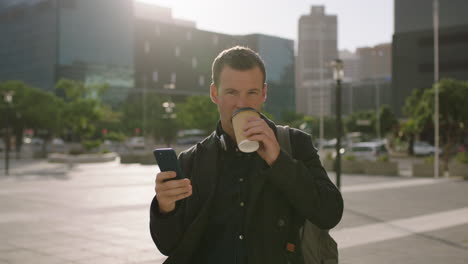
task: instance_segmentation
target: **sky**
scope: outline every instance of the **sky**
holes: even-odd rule
[[[378,44],[391,42],[394,29],[393,20],[393,0],[238,0],[234,1],[218,0],[137,0],[171,8],[174,18],[185,19],[195,21],[198,29],[229,34],[242,34],[259,33],[292,39],[297,41],[298,21],[301,15],[309,14],[311,5],[324,5],[326,14],[338,15],[338,46],[340,50],[346,49],[353,51],[358,47],[374,46]]]

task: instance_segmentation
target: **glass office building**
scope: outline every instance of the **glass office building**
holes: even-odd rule
[[[392,89],[393,110],[400,116],[404,115],[401,111],[406,99],[414,89],[426,89],[432,87],[434,80],[434,41],[432,9],[432,1],[422,0],[407,1],[403,0],[395,0],[395,33],[393,37],[392,74],[393,78]],[[466,13],[468,6],[468,0],[452,0],[450,1],[439,1],[439,79],[449,78],[464,80],[468,79],[468,38],[468,17]]]
[[[285,112],[296,112],[295,97],[294,68],[294,44],[293,40],[272,36],[260,34],[252,34],[244,37],[243,44],[258,52],[262,58],[264,60],[267,72],[268,95],[264,110],[272,115],[279,120]]]
[[[103,98],[107,103],[115,104],[123,100],[126,96],[130,87],[134,87],[133,78],[134,73],[133,60],[133,0],[38,0],[34,1],[9,1],[0,6],[0,31],[4,37],[0,38],[0,81],[13,80],[21,80],[28,84],[51,92],[56,82],[63,78],[79,80],[87,84],[107,83],[111,88]]]

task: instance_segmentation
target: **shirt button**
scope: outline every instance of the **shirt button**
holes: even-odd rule
[[[240,206],[243,207],[244,206],[244,202],[240,202]]]
[[[240,178],[239,181],[242,182],[245,180],[242,178]]]
[[[277,224],[280,228],[281,227],[285,226],[285,221],[283,219],[279,219]]]
[[[243,238],[243,235],[239,235],[239,239],[242,240],[243,240],[244,236]]]

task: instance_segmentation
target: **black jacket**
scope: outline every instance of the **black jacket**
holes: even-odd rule
[[[330,180],[321,164],[316,150],[313,146],[309,135],[299,130],[291,129],[290,137],[293,153],[293,159],[286,152],[281,151],[277,160],[270,168],[263,168],[249,182],[249,202],[247,209],[245,228],[249,263],[272,263],[284,264],[290,256],[286,249],[286,245],[291,239],[291,230],[300,228],[292,222],[297,222],[297,215],[305,217],[322,229],[330,229],[337,225],[341,219],[343,211],[343,202],[341,194]],[[196,145],[180,154],[179,158],[186,176],[191,179],[193,190],[193,195],[177,203],[176,210],[167,215],[160,215],[156,197],[152,201],[150,216],[150,229],[153,240],[162,254],[169,256],[165,263],[192,263],[191,258],[198,247],[203,234],[206,230],[210,212],[209,210],[216,186],[216,182],[219,163],[217,159],[219,151],[223,151],[217,135],[214,131],[210,136]],[[271,121],[267,120],[268,124],[276,131],[276,127]]]

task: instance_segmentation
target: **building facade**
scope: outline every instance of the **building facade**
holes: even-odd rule
[[[404,105],[406,99],[414,89],[428,89],[434,84],[434,50],[433,17],[432,1],[420,0],[407,1],[401,0],[395,0],[395,33],[393,37],[393,61],[392,70],[393,80],[392,85],[393,109],[399,116],[403,115],[401,109]],[[452,0],[448,1],[439,1],[439,79],[450,78],[464,80],[468,79],[468,35],[468,17],[465,12],[468,8],[468,2],[463,0]]]
[[[294,111],[294,73],[293,40],[258,34],[236,36],[200,30],[189,26],[145,18],[138,18],[136,23],[135,70],[136,92],[141,91],[169,96],[175,101],[182,101],[189,95],[209,95],[209,87],[211,83],[211,68],[213,60],[222,50],[238,45],[247,46],[260,54],[264,60],[267,68],[268,97],[264,108],[266,112],[272,114],[276,119],[280,119],[283,112],[288,111]]]
[[[359,65],[360,70],[359,75],[359,79],[363,80],[372,79],[386,79],[390,78],[391,74],[391,67],[392,63],[391,61],[392,47],[390,43],[385,43],[387,44],[382,44],[371,47],[366,47],[358,48],[356,52],[359,59]]]
[[[312,6],[310,14],[301,16],[299,20],[298,43],[298,47],[296,65],[296,108],[297,112],[308,115],[318,116],[323,112],[324,115],[330,115],[332,107],[331,100],[332,95],[330,87],[332,76],[332,69],[327,64],[338,57],[337,42],[337,16],[333,15],[326,15],[324,6]]]
[[[13,1],[6,7],[0,10],[0,31],[5,32],[8,38],[1,38],[0,43],[1,57],[5,58],[0,63],[0,81],[13,80],[21,80],[31,85],[45,90],[52,91],[56,82],[63,78],[79,80],[88,85],[103,83],[109,84],[110,89],[105,95],[104,100],[110,103],[115,103],[123,100],[130,88],[134,86],[133,79],[133,2],[125,0],[110,1],[106,0],[37,0],[35,1]]]
[[[293,40],[259,34],[238,36],[198,30],[194,22],[173,18],[171,9],[131,0],[9,0],[0,2],[0,30],[5,37],[0,38],[0,82],[10,80],[20,80],[44,90],[52,91],[57,81],[64,78],[82,81],[88,85],[107,83],[110,88],[104,96],[104,101],[115,106],[123,102],[129,94],[140,93],[156,93],[163,97],[169,95],[175,100],[182,100],[191,95],[209,95],[209,88],[211,81],[211,63],[221,50],[237,45],[245,45],[256,51],[264,58],[267,69],[267,80],[270,88],[265,110],[278,119],[284,111],[294,111],[294,69]]]

